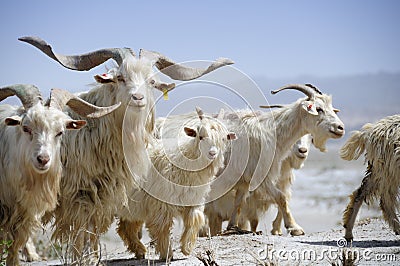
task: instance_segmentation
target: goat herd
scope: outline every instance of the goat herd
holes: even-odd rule
[[[327,140],[341,138],[345,133],[344,125],[337,115],[338,110],[332,107],[332,98],[310,84],[285,86],[271,93],[275,94],[284,90],[298,90],[307,96],[285,106],[263,106],[272,110],[266,112],[249,110],[221,111],[217,114],[205,114],[198,106],[195,112],[164,118],[155,118],[153,88],[166,92],[173,89],[176,85],[161,82],[156,76],[153,67],[172,79],[185,81],[195,79],[226,65],[234,64],[230,59],[220,58],[204,69],[181,66],[158,52],[141,50],[138,56],[129,48],[102,49],[82,55],[68,56],[54,53],[51,46],[37,37],[22,37],[21,41],[31,44],[66,68],[81,71],[91,69],[113,58],[118,65],[104,74],[95,76],[97,85],[86,92],[72,94],[62,89],[53,89],[48,100],[43,99],[39,90],[36,86],[18,84],[0,88],[0,101],[15,94],[20,100],[23,106],[0,105],[0,258],[5,259],[7,265],[19,265],[19,250],[23,248],[27,261],[39,259],[30,237],[42,224],[51,224],[53,231],[52,238],[71,247],[70,264],[88,264],[98,260],[99,236],[106,232],[114,220],[118,220],[117,232],[129,250],[139,258],[145,258],[146,248],[140,240],[144,223],[162,260],[173,258],[170,236],[174,218],[183,218],[183,232],[180,240],[182,254],[189,255],[194,247],[198,235],[216,235],[221,232],[223,220],[229,220],[227,231],[256,231],[259,218],[271,204],[277,204],[278,211],[271,233],[280,235],[282,219],[286,229],[295,236],[304,234],[304,230],[297,224],[289,209],[290,187],[293,176],[292,170],[302,167],[311,144],[323,152]],[[368,168],[361,185],[351,196],[343,218],[346,239],[351,240],[354,223],[362,202],[379,199],[384,218],[396,234],[400,234],[400,224],[396,215],[400,168],[400,114],[381,119],[376,124],[367,124],[359,131],[353,133],[341,150],[340,156],[346,160],[356,159],[365,153]]]

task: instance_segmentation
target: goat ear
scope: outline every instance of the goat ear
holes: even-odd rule
[[[108,83],[115,82],[114,80],[114,76],[110,74],[106,73],[105,74],[99,75],[95,75],[94,78],[97,82],[103,84]]]
[[[304,101],[302,104],[302,108],[308,112],[309,113],[313,115],[318,115],[318,113],[316,109],[315,105],[313,101]]]
[[[66,129],[71,130],[75,130],[80,129],[85,126],[87,122],[83,120],[70,120],[66,122]]]
[[[21,124],[21,117],[17,116],[13,116],[11,117],[7,117],[5,120],[5,124],[8,126],[16,126]]]
[[[188,127],[184,127],[185,134],[188,136],[192,137],[196,137],[197,135],[196,130],[193,129]]]
[[[229,134],[228,132],[227,139],[229,140],[233,140],[237,139],[237,135],[235,133],[231,132]]]

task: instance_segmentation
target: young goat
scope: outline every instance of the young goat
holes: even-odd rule
[[[143,184],[143,190],[134,192],[129,203],[131,219],[121,219],[119,225],[118,232],[130,251],[134,252],[138,258],[143,258],[146,250],[138,238],[138,234],[144,221],[151,237],[155,242],[157,251],[162,259],[172,258],[172,250],[170,242],[170,231],[173,224],[173,218],[181,217],[183,220],[184,230],[180,240],[182,253],[188,256],[194,247],[199,229],[204,225],[204,207],[205,199],[210,189],[210,183],[218,171],[223,165],[225,150],[228,146],[228,141],[235,139],[236,135],[227,131],[216,119],[204,116],[202,110],[198,109],[196,117],[192,115],[190,119],[184,123],[184,136],[177,139],[161,139],[154,147],[150,147],[150,156],[153,167]],[[182,131],[182,124],[177,128],[174,132]]]
[[[293,169],[298,169],[302,168],[306,159],[307,159],[311,142],[311,135],[307,134],[298,140],[293,146],[287,158],[282,162],[280,175],[276,183],[277,188],[284,193],[289,202],[291,195],[290,187],[294,179]],[[275,202],[269,198],[268,194],[260,187],[250,193],[240,213],[238,225],[241,230],[250,230],[256,232],[260,217],[266,213],[271,205]],[[219,199],[206,204],[205,208],[205,212],[208,222],[211,236],[217,235],[222,230],[222,222],[229,219],[233,207],[232,203],[235,199],[236,190],[232,190]],[[272,234],[282,234],[281,225],[283,217],[281,212],[278,210],[277,216],[273,222]],[[200,236],[206,236],[208,233],[208,229],[204,228],[201,232]]]
[[[14,85],[0,89],[0,101],[10,96],[17,95],[21,101],[24,107],[17,107],[6,105],[0,105],[0,141],[1,145],[0,154],[0,244],[11,240],[11,244],[6,261],[7,265],[19,265],[18,250],[26,244],[33,230],[39,227],[41,218],[45,212],[51,211],[56,207],[62,170],[60,154],[61,139],[65,130],[79,129],[85,125],[86,121],[73,119],[61,111],[62,107],[66,104],[73,110],[83,116],[95,118],[106,114],[114,110],[117,106],[109,108],[99,108],[83,101],[62,90],[52,90],[50,101],[46,104],[42,104],[42,99],[39,89],[32,85]]]
[[[350,196],[350,201],[346,208],[343,217],[343,222],[345,230],[345,238],[350,242],[353,238],[352,230],[359,210],[363,202],[370,203],[377,199],[380,199],[380,206],[385,220],[396,234],[400,234],[400,224],[396,212],[399,208],[400,164],[400,115],[394,115],[382,119],[374,124],[365,124],[360,131],[355,131],[341,149],[340,154],[343,159],[348,160],[355,160],[365,153],[365,160],[368,164],[366,174],[359,188],[354,191]]]

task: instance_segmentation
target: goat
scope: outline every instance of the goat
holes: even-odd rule
[[[291,150],[290,154],[287,158],[283,160],[281,167],[281,171],[280,176],[277,183],[277,188],[283,192],[286,196],[288,201],[290,200],[291,196],[291,185],[293,184],[295,177],[292,169],[301,169],[304,165],[304,163],[308,156],[311,142],[311,135],[305,135],[297,141]],[[274,235],[282,235],[281,226],[283,218],[282,213],[278,210],[276,217],[272,224],[272,228],[271,233]],[[254,213],[252,217],[250,214],[246,214],[242,215],[250,219],[251,230],[255,233],[258,223],[258,219],[262,214]],[[273,202],[270,201],[266,203],[265,212],[267,211],[269,207]],[[254,198],[250,196],[249,199],[249,206],[253,206],[250,202]],[[256,194],[257,189],[252,193]],[[255,209],[259,209],[257,204]]]
[[[359,209],[364,201],[368,204],[379,198],[380,204],[384,219],[389,225],[396,235],[400,234],[400,223],[396,213],[399,208],[398,191],[400,184],[400,115],[392,115],[384,118],[373,124],[368,123],[364,125],[360,131],[354,131],[340,151],[340,155],[343,160],[355,160],[365,153],[365,160],[367,163],[367,168],[365,176],[362,181],[360,186],[350,195],[350,201],[344,212],[343,219],[343,223],[345,230],[345,239],[350,242],[353,238],[352,232]]]
[[[311,140],[311,136],[308,134],[302,137],[293,145],[287,158],[282,161],[280,175],[276,183],[276,187],[285,194],[288,201],[290,200],[291,194],[290,187],[294,179],[293,169],[299,169],[303,167],[304,163],[308,156]],[[261,187],[251,192],[246,201],[241,211],[238,224],[241,230],[250,230],[256,232],[259,220],[259,218],[268,211],[270,205],[274,203],[268,196],[265,191],[261,191]],[[233,207],[232,203],[235,199],[236,190],[232,190],[217,200],[207,203],[205,207],[205,212],[207,219],[211,236],[217,235],[222,230],[222,222],[229,219],[232,212]],[[277,234],[281,235],[282,233],[281,229],[282,217],[282,213],[278,210],[277,216],[273,222],[272,234],[277,235]],[[200,235],[204,236],[208,235],[208,228],[206,227],[201,230]]]
[[[213,118],[204,116],[203,112],[197,107],[197,116],[190,115],[187,121],[177,127],[174,132],[181,132],[182,128],[185,135],[175,140],[169,139],[160,139],[155,146],[150,148],[149,152],[153,167],[143,185],[143,190],[135,191],[131,196],[129,203],[131,219],[120,219],[118,233],[124,241],[129,250],[135,253],[138,258],[144,258],[146,249],[137,236],[144,221],[151,237],[155,242],[157,251],[162,259],[172,259],[172,251],[170,243],[170,230],[173,224],[173,218],[183,217],[184,230],[180,240],[182,253],[189,256],[197,239],[198,230],[204,225],[204,216],[203,212],[206,195],[210,189],[210,183],[219,169],[223,167],[224,153],[229,141],[236,138],[235,133],[229,133],[223,125]],[[163,144],[169,144],[167,147]]]
[[[321,151],[325,151],[326,141],[330,138],[338,139],[344,135],[344,125],[335,113],[339,110],[332,108],[332,97],[322,93],[310,83],[305,85],[287,85],[270,93],[275,94],[283,90],[297,90],[306,94],[308,98],[302,98],[293,103],[272,112],[257,114],[249,110],[239,111],[235,114],[227,113],[223,121],[228,129],[237,133],[239,138],[236,143],[237,149],[232,148],[232,154],[224,157],[229,158],[229,162],[224,162],[227,166],[217,179],[213,182],[210,194],[210,200],[218,198],[231,188],[234,180],[233,187],[236,191],[233,209],[229,219],[228,229],[236,229],[238,222],[238,216],[249,191],[260,186],[278,206],[279,210],[283,217],[285,227],[289,230],[292,235],[301,235],[305,232],[295,221],[289,209],[286,195],[276,187],[275,183],[280,175],[281,163],[295,142],[304,135],[312,134],[314,146]]]
[[[85,243],[89,242],[91,247],[98,246],[98,235],[107,231],[115,216],[122,212],[127,206],[130,191],[138,188],[142,178],[146,176],[149,167],[146,147],[151,143],[155,117],[153,87],[165,92],[175,88],[175,83],[167,84],[159,82],[153,70],[153,66],[157,67],[162,73],[176,80],[189,80],[197,78],[226,65],[233,64],[231,60],[222,58],[217,60],[205,69],[192,68],[177,64],[160,53],[148,51],[141,49],[138,58],[130,48],[121,48],[103,49],[82,55],[68,56],[54,53],[50,45],[37,37],[25,37],[18,39],[34,46],[66,68],[81,71],[88,70],[110,59],[114,59],[118,65],[105,74],[94,76],[99,85],[86,92],[80,93],[79,97],[94,104],[101,105],[110,105],[121,101],[122,107],[111,115],[95,121],[90,121],[90,127],[86,127],[81,134],[71,134],[63,140],[62,149],[62,159],[65,170],[62,184],[60,201],[54,213],[55,219],[55,230],[52,238],[61,239],[77,239],[74,249],[76,256],[81,257]],[[93,234],[85,234],[88,230]]]
[[[66,104],[75,112],[81,115],[94,118],[99,117],[115,110],[119,105],[108,108],[98,108],[62,90],[52,89],[50,100],[46,104],[42,104],[42,97],[38,88],[32,85],[18,84],[0,88],[0,101],[15,94],[21,101],[24,106],[18,107],[7,105],[0,105],[0,142],[2,146],[0,153],[0,243],[11,242],[6,261],[7,265],[19,265],[18,250],[26,244],[32,232],[39,227],[41,217],[47,211],[51,211],[56,207],[62,168],[60,154],[61,138],[65,130],[76,130],[84,127],[87,121],[73,119],[60,110]]]

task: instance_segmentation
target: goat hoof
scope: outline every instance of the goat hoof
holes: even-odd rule
[[[297,229],[291,229],[289,230],[291,235],[294,236],[298,236],[305,235],[305,233],[303,229],[299,228]]]
[[[254,233],[252,231],[244,230],[240,228],[237,226],[228,226],[226,230],[219,234],[217,234],[221,236],[226,235],[239,235],[246,234],[250,234]]]
[[[234,225],[228,224],[226,231],[227,230],[238,230],[239,228],[239,227]]]
[[[344,236],[344,239],[348,242],[346,243],[351,243],[353,240],[353,236],[352,235],[350,236]]]
[[[186,256],[190,255],[191,253],[193,248],[190,248],[194,246],[192,242],[191,244],[190,242],[188,243],[184,243],[181,247],[181,252]]]
[[[144,259],[145,259],[145,254],[142,254],[138,253],[140,254],[135,254],[135,258],[139,260]]]
[[[346,228],[345,233],[344,239],[348,242],[346,243],[350,243],[353,239],[353,235],[351,230],[347,230]]]
[[[192,251],[186,248],[182,248],[181,251],[185,256],[191,255],[190,254],[191,252]]]
[[[27,257],[26,261],[29,262],[34,262],[41,261],[41,257],[39,255],[35,254],[35,255],[32,254],[28,257]]]
[[[271,234],[273,235],[277,235],[282,236],[282,231],[280,230],[273,230],[275,229],[271,230]]]

